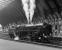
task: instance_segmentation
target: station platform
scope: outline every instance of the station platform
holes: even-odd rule
[[[42,46],[38,45],[30,44],[21,42],[17,42],[11,41],[0,39],[0,50],[62,50],[61,48],[57,48],[45,46],[41,45]]]
[[[62,50],[62,45],[56,45],[45,43],[39,43],[27,41],[21,41],[23,40],[17,41],[15,41],[10,38],[8,34],[2,33],[0,33],[0,50]]]

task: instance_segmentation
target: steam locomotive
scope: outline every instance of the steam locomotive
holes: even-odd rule
[[[23,40],[34,41],[42,41],[47,39],[51,37],[52,37],[52,25],[45,23],[43,24],[37,24],[31,25],[19,26],[14,29],[9,29],[9,35],[11,39],[13,39],[18,36],[19,38],[19,40]]]

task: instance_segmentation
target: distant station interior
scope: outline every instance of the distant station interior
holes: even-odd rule
[[[62,0],[0,0],[0,33],[1,31],[0,36],[1,39],[5,39],[9,40],[8,44],[9,43],[10,44],[11,43],[10,41],[19,41],[17,43],[22,43],[20,44],[21,46],[23,41],[24,42],[31,43],[29,45],[32,43],[38,44],[42,44],[46,45],[44,44],[49,44],[54,46],[54,45],[58,47],[61,46],[62,49]],[[3,41],[7,42],[4,40],[3,40]],[[18,44],[17,44],[18,46],[20,45]],[[16,42],[12,42],[13,43],[14,43]],[[41,45],[39,45],[41,46],[43,45]]]

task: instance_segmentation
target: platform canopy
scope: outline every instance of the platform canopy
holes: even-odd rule
[[[25,18],[23,14],[22,7],[20,0],[0,0],[0,24],[4,25],[8,25],[7,24],[15,22],[16,23],[18,21],[24,22],[24,20],[27,21],[23,18]]]
[[[5,25],[6,25],[13,22],[23,23],[27,23],[27,18],[26,20],[25,11],[24,13],[23,8],[21,0],[0,0],[0,24]],[[39,23],[44,17],[45,19],[44,13],[44,9],[46,9],[47,11],[48,7],[45,2],[45,0],[36,0],[36,7],[34,15],[33,20],[35,23]]]

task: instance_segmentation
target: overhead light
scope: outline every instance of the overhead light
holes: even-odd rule
[[[0,10],[4,8],[13,1],[15,0],[0,0]]]

